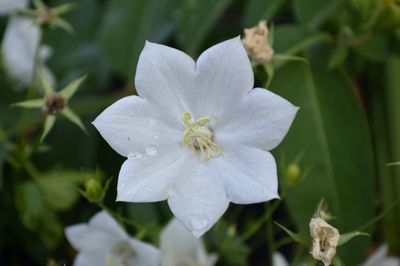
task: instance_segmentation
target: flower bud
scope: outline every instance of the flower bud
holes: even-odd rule
[[[291,186],[295,185],[301,178],[301,171],[300,166],[296,163],[293,163],[289,164],[286,170],[286,174],[287,182],[288,185]]]
[[[244,30],[245,34],[243,40],[243,44],[246,49],[248,53],[253,59],[262,64],[269,62],[272,59],[274,52],[269,43],[267,22],[265,20],[261,20],[257,26],[250,28]]]
[[[335,228],[330,225],[324,220],[320,218],[312,218],[309,225],[310,230],[310,234],[313,239],[313,241],[311,253],[314,259],[318,260],[323,262],[325,266],[329,266],[336,255],[336,248],[339,242],[340,236],[339,231]]]
[[[100,182],[97,178],[89,178],[91,179],[87,180],[84,186],[85,187],[85,191],[81,193],[88,199],[89,202],[96,203],[100,202],[103,200],[105,193],[105,191]]]

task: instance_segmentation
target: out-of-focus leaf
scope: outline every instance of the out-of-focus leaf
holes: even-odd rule
[[[159,221],[159,216],[155,204],[147,203],[141,203],[139,204],[131,204],[127,205],[127,213],[128,217],[137,222],[141,224],[145,224],[156,223]]]
[[[391,50],[391,45],[390,38],[386,35],[381,34],[381,35],[372,36],[372,37],[365,42],[355,48],[356,52],[357,52],[368,59],[372,61],[375,61],[380,62],[384,61],[390,56]]]
[[[61,112],[67,119],[76,125],[83,131],[86,133],[87,132],[85,127],[80,118],[73,110],[68,107],[65,107]]]
[[[219,258],[219,262],[223,261],[222,265],[226,265],[243,266],[247,265],[247,257],[250,252],[249,248],[245,244],[238,235],[233,235],[229,233],[230,227],[224,220],[220,220],[210,231],[207,235],[207,239],[212,246],[214,246],[217,251]]]
[[[45,206],[40,194],[40,191],[37,185],[30,181],[22,183],[17,186],[15,192],[15,202],[19,215],[21,221],[24,226],[31,230],[35,230],[38,226],[40,222],[41,215]]]
[[[75,80],[74,80],[67,85],[64,89],[59,92],[66,100],[70,99],[75,93],[81,84],[86,78],[86,75],[85,75],[81,77]]]
[[[355,231],[353,232],[346,233],[344,234],[340,234],[340,238],[338,244],[338,246],[342,245],[346,243],[352,239],[357,236],[369,236],[369,234],[367,233]]]
[[[344,42],[340,42],[334,50],[331,57],[330,58],[328,66],[331,68],[334,68],[339,66],[343,64],[343,63],[346,59],[348,55],[349,49],[346,43]]]
[[[42,195],[43,199],[48,206],[55,210],[65,210],[69,208],[76,202],[79,197],[79,193],[77,189],[77,186],[84,181],[85,173],[78,171],[58,170],[46,174],[40,178],[36,180],[39,189]]]
[[[283,26],[275,27],[274,36],[274,49],[277,53],[282,54],[288,54],[292,55],[297,53],[318,43],[325,42],[330,39],[329,34],[322,32],[316,31],[308,28],[302,25],[292,24],[294,25],[287,25]]]
[[[344,0],[293,0],[295,14],[298,20],[303,23],[316,27],[325,21],[326,19],[335,14],[335,12],[340,5],[346,1]]]
[[[244,24],[246,27],[250,27],[255,25],[261,20],[270,20],[284,3],[285,3],[286,0],[271,0],[267,1],[263,0],[249,0],[251,1],[247,1],[247,4],[245,8],[244,18]]]
[[[173,27],[173,17],[176,9],[181,0],[167,0],[163,1],[155,0],[137,0],[133,1],[123,0],[117,0],[113,1],[109,1],[105,9],[106,11],[101,28],[100,39],[103,49],[114,69],[127,78],[133,79],[139,54],[144,46],[146,39],[155,42],[161,42],[169,36]]]
[[[283,230],[295,241],[307,247],[307,248],[309,247],[311,243],[311,239],[310,235],[307,234],[295,233],[290,230],[277,222],[274,223]]]
[[[55,123],[56,117],[55,115],[47,115],[45,119],[44,125],[43,132],[40,139],[41,143],[44,140],[53,127]]]
[[[298,63],[290,63],[276,73],[271,87],[278,93],[300,107],[300,109],[292,127],[284,141],[279,147],[279,152],[290,162],[300,154],[304,154],[302,164],[311,167],[309,174],[298,184],[287,189],[287,201],[288,207],[299,228],[303,231],[307,230],[309,221],[313,214],[315,207],[322,197],[326,199],[330,207],[330,212],[337,217],[333,222],[340,231],[350,231],[365,223],[373,217],[373,202],[372,183],[374,170],[374,166],[369,129],[359,101],[346,76],[336,71],[331,71],[327,69],[328,56],[329,50],[324,46],[325,53],[319,52],[312,57],[311,68],[306,64]],[[348,264],[355,265],[360,262],[361,257],[368,241],[360,238],[340,248],[344,253],[343,257]]]
[[[178,16],[178,41],[188,54],[193,54],[197,52],[207,34],[218,18],[231,2],[233,0],[221,0],[217,1],[213,0],[186,0],[188,1],[183,1],[184,5]]]
[[[35,99],[31,100],[27,100],[22,102],[19,102],[12,105],[15,106],[25,108],[41,108],[44,104],[44,103],[43,99]]]

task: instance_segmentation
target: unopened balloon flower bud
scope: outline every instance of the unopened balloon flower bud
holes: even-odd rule
[[[293,163],[289,164],[286,170],[287,183],[291,186],[296,184],[301,178],[301,171],[300,166],[296,163]]]
[[[262,19],[257,26],[250,28],[244,29],[245,35],[242,41],[244,46],[251,57],[258,62],[263,64],[268,62],[272,59],[274,52],[269,43],[269,38],[268,36],[269,32],[266,21]]]
[[[94,178],[89,178],[91,179],[87,180],[84,186],[85,187],[85,191],[83,193],[84,196],[91,202],[95,203],[100,202],[103,200],[105,193],[100,181],[98,179]]]
[[[338,244],[340,237],[339,231],[335,228],[330,225],[324,220],[320,218],[312,218],[309,225],[310,229],[310,234],[313,240],[312,248],[311,253],[314,259],[318,260],[323,262],[325,266],[331,265],[332,261],[336,255],[336,248]]]

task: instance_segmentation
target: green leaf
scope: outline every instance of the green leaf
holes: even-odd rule
[[[83,76],[71,82],[63,89],[59,92],[61,96],[62,96],[67,100],[69,100],[75,93],[79,87],[86,78],[86,75]]]
[[[74,112],[68,107],[65,107],[62,111],[61,113],[70,121],[79,127],[80,129],[86,133],[87,133],[86,129],[78,115]]]
[[[307,234],[295,233],[290,230],[284,226],[275,221],[274,223],[283,230],[295,241],[307,247],[308,248],[311,244],[311,237]]]
[[[219,17],[232,1],[233,0],[221,0],[217,1],[213,0],[191,0],[187,1],[183,1],[184,4],[178,18],[178,41],[188,54],[195,54],[199,49],[208,33]]]
[[[63,210],[67,210],[75,204],[79,197],[79,193],[76,187],[84,181],[84,177],[89,173],[84,173],[79,171],[63,170],[58,170],[47,173],[36,180],[37,185],[41,192],[43,199],[48,206],[53,209],[58,211]]]
[[[342,245],[346,243],[352,239],[357,236],[371,236],[368,233],[355,231],[353,232],[346,233],[344,234],[340,234],[340,238],[338,244],[338,246]]]
[[[49,95],[55,92],[54,91],[54,90],[47,79],[44,70],[41,70],[40,73],[40,83],[45,94],[45,95]]]
[[[67,3],[55,7],[51,9],[51,11],[54,16],[58,16],[66,13],[76,8],[76,3]]]
[[[293,0],[295,14],[298,20],[303,23],[311,26],[316,27],[323,23],[328,17],[335,15],[337,10],[342,4],[346,2],[345,0]]]
[[[42,142],[51,130],[53,127],[55,123],[56,117],[55,115],[46,115],[45,121],[44,124],[43,132],[41,136],[40,141]]]
[[[60,28],[64,30],[70,34],[74,34],[75,32],[75,31],[71,24],[65,20],[57,17],[58,18],[54,18],[51,22],[51,26],[53,27],[57,27]]]
[[[334,220],[335,227],[342,231],[350,231],[359,226],[373,217],[373,183],[374,163],[369,128],[359,99],[348,79],[343,73],[326,69],[330,50],[326,47],[314,51],[310,60],[310,65],[297,62],[290,63],[276,72],[270,88],[301,108],[300,109],[293,125],[283,142],[278,149],[279,157],[284,156],[289,161],[293,161],[299,154],[303,154],[302,165],[311,169],[308,174],[298,184],[287,189],[287,202],[288,208],[298,227],[303,231],[308,230],[308,223],[314,212],[314,208],[322,198],[326,199],[330,207],[329,211],[338,218]],[[368,241],[356,240],[341,248],[346,255],[342,257],[351,265],[355,265],[359,263]]]
[[[342,65],[345,61],[346,60],[349,53],[349,48],[345,42],[343,41],[339,43],[333,52],[331,57],[330,58],[328,65],[330,68],[334,68]]]
[[[261,0],[249,0],[251,1],[247,1],[247,4],[245,8],[244,19],[244,23],[246,27],[251,27],[255,25],[261,20],[270,20],[282,6],[286,1],[287,0],[267,0],[269,1]]]
[[[332,265],[335,266],[345,266],[345,265],[341,259],[339,258],[341,257],[335,256],[332,262]]]
[[[159,43],[166,39],[171,33],[174,25],[173,24],[172,16],[176,13],[178,5],[182,0],[166,0],[162,1],[156,0],[138,0],[132,1],[118,0],[108,1],[105,8],[106,12],[103,18],[100,33],[100,39],[102,47],[114,69],[129,79],[133,79],[137,61],[140,53],[144,46],[146,39]]]
[[[12,106],[15,106],[25,108],[42,108],[44,104],[44,100],[42,99],[32,99],[34,100],[29,100],[12,104]]]
[[[31,230],[36,230],[40,223],[40,218],[44,208],[45,208],[43,201],[41,197],[40,192],[36,184],[30,181],[25,182],[17,185],[15,192],[15,201],[16,207],[18,211],[21,223],[26,227]]]

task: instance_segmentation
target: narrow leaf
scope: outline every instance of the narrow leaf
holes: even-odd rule
[[[52,8],[51,11],[54,16],[56,16],[64,14],[72,10],[76,7],[76,4],[74,3],[68,3],[66,4],[65,4]]]
[[[335,257],[334,258],[332,262],[332,265],[335,266],[345,266],[345,265],[341,259],[337,256]]]
[[[309,247],[311,242],[311,238],[304,234],[296,233],[293,232],[287,228],[275,221],[274,223],[283,230],[295,241],[299,243],[308,247]]]
[[[43,10],[47,8],[45,4],[44,4],[42,0],[33,0],[33,3],[36,9]]]
[[[370,236],[369,234],[364,232],[354,231],[355,232],[344,233],[346,234],[341,234],[340,237],[338,244],[338,246],[342,245],[346,243],[352,239],[357,236]]]
[[[41,136],[40,141],[42,142],[48,134],[54,125],[56,118],[56,116],[52,115],[47,115],[45,120],[43,132]]]
[[[42,69],[40,72],[40,83],[45,94],[48,95],[53,93],[54,91],[54,90],[50,84],[48,80],[44,71]]]
[[[60,91],[60,95],[61,95],[67,100],[71,98],[75,93],[81,84],[86,78],[87,76],[85,75],[81,77],[80,78],[73,81],[68,84],[65,88]]]
[[[22,107],[23,108],[41,108],[44,104],[44,100],[42,99],[32,99],[34,100],[29,100],[12,104],[12,106]]]
[[[61,113],[70,121],[76,125],[80,128],[86,133],[87,133],[86,129],[78,115],[74,112],[68,107],[65,107],[62,111]]]
[[[75,32],[75,31],[71,24],[65,20],[57,17],[58,18],[54,18],[51,23],[51,26],[56,27],[58,27],[62,29],[71,34],[74,34]]]

